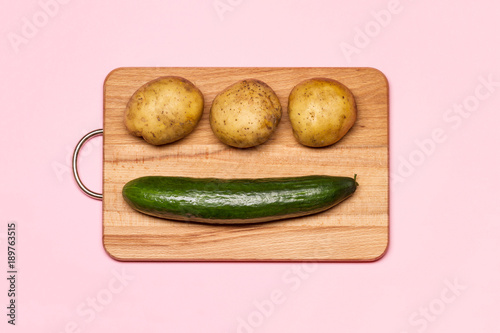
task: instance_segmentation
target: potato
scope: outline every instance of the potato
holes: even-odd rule
[[[349,130],[353,125],[357,116],[356,102],[352,93],[348,88],[339,82],[331,79],[323,78],[313,78],[300,83],[293,88],[289,96],[288,105],[288,113],[295,138],[303,145],[313,147],[322,147],[332,145],[341,139]]]
[[[125,126],[130,133],[139,137],[143,137],[146,142],[155,145],[161,145],[173,142],[183,138],[193,131],[202,116],[204,105],[204,99],[200,90],[189,81],[181,77],[167,76],[149,82],[139,88],[133,95],[126,106],[125,119]]]
[[[212,130],[219,140],[228,145],[239,148],[246,148],[255,146],[266,142],[279,124],[282,114],[282,108],[279,100],[275,93],[268,85],[261,81],[254,79],[247,79],[236,83],[230,86],[217,95],[212,104],[209,117]]]

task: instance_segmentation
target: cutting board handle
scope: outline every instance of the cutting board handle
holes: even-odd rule
[[[87,188],[83,183],[80,178],[78,171],[77,165],[78,155],[81,148],[85,143],[85,142],[94,137],[103,134],[103,129],[98,129],[88,133],[83,137],[80,140],[76,146],[73,155],[72,164],[73,174],[76,181],[81,190],[87,195],[93,199],[102,200],[103,196],[101,193],[97,193]]]

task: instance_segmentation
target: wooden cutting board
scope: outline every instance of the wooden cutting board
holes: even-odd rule
[[[104,84],[103,244],[109,255],[118,260],[141,261],[372,261],[382,257],[388,245],[389,218],[388,125],[388,82],[381,72],[372,68],[118,68],[109,74]],[[356,173],[359,186],[354,195],[334,208],[316,215],[255,225],[216,226],[172,221],[146,216],[131,209],[122,198],[121,191],[124,184],[134,178],[150,175],[232,178],[252,178],[297,176],[317,174],[352,177]],[[150,145],[127,132],[123,122],[124,111],[128,100],[137,89],[148,81],[167,75],[181,76],[193,82],[205,96],[205,108],[203,116],[193,133],[178,142],[159,147]],[[268,142],[257,147],[243,150],[229,147],[219,142],[211,131],[208,115],[211,104],[217,93],[233,83],[246,78],[255,78],[263,81],[272,87],[280,99],[283,109],[283,117],[276,131]],[[354,126],[342,140],[332,146],[324,148],[308,148],[301,145],[294,139],[287,113],[288,94],[297,83],[312,77],[325,77],[338,80],[352,90],[358,105],[358,118]]]

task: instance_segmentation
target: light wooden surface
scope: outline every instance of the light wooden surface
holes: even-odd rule
[[[384,253],[388,244],[389,223],[388,120],[388,86],[385,76],[376,69],[368,68],[119,68],[109,74],[104,84],[103,244],[107,252],[116,260],[199,261],[371,261],[380,258]],[[126,182],[135,178],[148,175],[235,178],[279,177],[318,174],[352,177],[356,172],[359,186],[354,195],[339,205],[323,213],[305,217],[255,225],[219,226],[170,221],[143,215],[131,209],[122,198],[121,189]],[[167,75],[182,76],[195,84],[205,96],[205,108],[203,116],[193,133],[178,142],[160,147],[153,146],[127,132],[123,120],[126,103],[136,89],[150,80]],[[280,99],[283,109],[283,118],[271,139],[261,146],[243,150],[229,147],[219,142],[210,129],[208,115],[211,103],[217,93],[235,82],[247,78],[260,79],[272,87]],[[358,106],[358,118],[354,126],[341,141],[327,148],[309,148],[302,146],[294,139],[287,113],[287,98],[292,88],[301,81],[313,77],[325,77],[338,80],[352,90]]]

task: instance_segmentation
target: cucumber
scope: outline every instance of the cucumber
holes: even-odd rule
[[[122,194],[126,202],[134,209],[145,214],[166,219],[217,224],[235,224],[264,222],[302,216],[317,213],[328,209],[336,205],[354,193],[358,185],[355,178],[326,176],[310,176],[281,178],[235,179],[197,178],[179,177],[148,176],[135,179],[129,182],[123,187]]]

